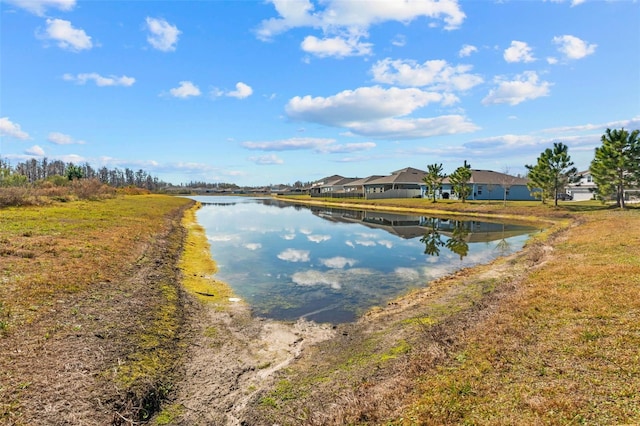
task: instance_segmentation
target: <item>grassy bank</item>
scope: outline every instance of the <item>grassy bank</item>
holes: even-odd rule
[[[125,424],[143,419],[156,409],[162,396],[170,385],[170,373],[181,349],[175,345],[183,315],[177,265],[184,237],[180,223],[184,210],[193,201],[165,196],[141,195],[119,197],[98,201],[80,201],[0,210],[0,421],[7,424],[51,424],[80,422]]]
[[[505,213],[561,220],[540,238],[531,242],[522,253],[446,277],[379,310],[372,310],[359,324],[346,326],[335,340],[323,343],[283,374],[275,387],[254,400],[254,424],[278,424],[427,425],[464,424],[502,425],[537,424],[637,424],[640,420],[640,268],[640,210],[618,211],[593,203],[567,204],[560,207],[519,205],[505,210],[499,206],[467,205],[464,210],[499,215]],[[423,200],[386,200],[383,207],[418,209]]]

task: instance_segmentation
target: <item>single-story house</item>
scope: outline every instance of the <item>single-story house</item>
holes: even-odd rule
[[[334,184],[346,178],[339,175],[332,175],[319,180],[313,183],[309,189],[310,196],[320,196],[322,192],[330,192],[330,188],[332,188]]]
[[[472,200],[536,200],[527,186],[528,179],[488,170],[479,170],[471,169],[472,174],[468,184],[471,186],[471,191],[467,199]],[[444,199],[457,198],[453,190],[453,186],[448,176],[443,181],[441,189],[436,196]],[[422,187],[422,191],[423,197],[426,193],[426,186],[423,182]]]
[[[409,198],[420,197],[423,192],[421,188],[426,172],[415,168],[408,167],[394,172],[390,175],[368,180],[367,182],[363,183],[365,198],[370,199],[393,198]]]
[[[381,175],[374,175],[364,178],[356,179],[344,185],[344,189],[346,193],[356,194],[360,194],[360,196],[364,197],[364,191],[365,193],[364,185],[369,182],[373,180],[378,179],[384,177]]]

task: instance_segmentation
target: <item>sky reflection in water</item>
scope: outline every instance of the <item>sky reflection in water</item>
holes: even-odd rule
[[[383,304],[413,288],[426,286],[429,281],[465,267],[488,262],[496,257],[520,250],[530,235],[538,230],[532,227],[482,222],[465,222],[417,216],[291,205],[277,200],[240,197],[193,197],[204,205],[197,213],[198,222],[204,227],[211,246],[211,253],[218,266],[216,278],[229,284],[237,294],[251,305],[256,315],[283,320],[303,318],[320,322],[338,323],[351,321],[371,307]]]

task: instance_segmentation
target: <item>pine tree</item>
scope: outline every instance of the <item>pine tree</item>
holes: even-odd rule
[[[436,202],[436,195],[438,190],[441,186],[443,181],[447,175],[442,173],[442,164],[435,163],[427,166],[427,173],[423,179],[426,185],[427,191],[427,196],[431,198],[434,203]]]
[[[639,136],[640,130],[635,130],[630,133],[623,128],[618,130],[607,129],[601,140],[603,145],[595,149],[595,156],[590,165],[590,171],[595,182],[598,186],[598,194],[601,198],[611,195],[615,195],[618,207],[625,208],[624,192],[625,188],[640,185],[640,141]]]

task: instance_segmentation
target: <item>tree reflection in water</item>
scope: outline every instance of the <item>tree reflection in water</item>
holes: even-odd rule
[[[425,245],[425,249],[424,253],[433,256],[440,256],[440,247],[445,247],[459,256],[461,261],[468,254],[469,246],[466,240],[469,234],[469,230],[464,221],[454,221],[451,235],[445,243],[442,239],[442,235],[438,229],[439,219],[435,218],[428,218],[423,225],[429,229],[420,240]]]
[[[440,252],[440,248],[446,244],[442,240],[441,234],[437,231],[437,227],[438,219],[434,218],[427,218],[423,226],[430,228],[420,240],[421,242],[425,244],[425,249],[424,253],[433,256],[439,256]]]

